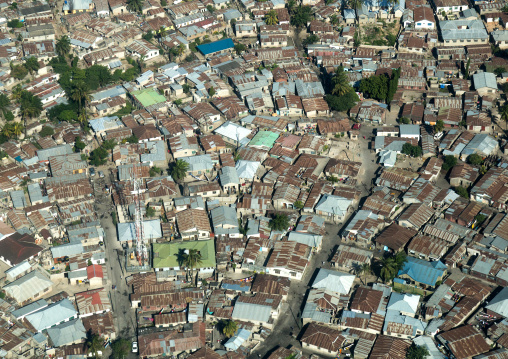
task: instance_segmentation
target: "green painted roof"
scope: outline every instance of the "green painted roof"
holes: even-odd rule
[[[166,98],[157,91],[153,89],[143,89],[145,90],[134,91],[133,90],[132,95],[136,97],[137,100],[141,103],[143,107],[148,107],[158,103],[165,102]]]
[[[176,254],[178,253],[180,249],[196,249],[201,253],[202,259],[202,263],[195,268],[207,268],[216,266],[214,240],[200,240],[198,241],[189,241],[173,243],[167,243],[153,244],[153,268],[170,268],[179,267]]]
[[[249,146],[265,146],[271,148],[273,147],[273,145],[279,136],[279,135],[280,134],[269,131],[259,131],[252,139],[249,143]]]

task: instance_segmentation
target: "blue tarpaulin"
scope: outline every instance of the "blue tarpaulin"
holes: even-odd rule
[[[207,55],[222,51],[227,49],[234,48],[234,44],[232,39],[228,38],[229,39],[224,39],[217,41],[197,46],[197,48],[203,55]]]

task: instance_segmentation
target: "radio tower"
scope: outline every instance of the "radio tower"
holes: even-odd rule
[[[140,195],[140,191],[142,179],[138,179],[135,171],[134,176],[134,182],[135,204],[135,218],[136,240],[136,253],[138,261],[140,266],[144,266],[148,259],[146,246],[144,242],[143,223],[143,219],[141,205]],[[134,171],[138,170],[134,166]]]

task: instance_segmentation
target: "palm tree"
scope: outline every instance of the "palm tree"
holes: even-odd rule
[[[177,48],[177,53],[180,58],[184,53],[186,48],[185,49],[185,45],[181,44],[179,44]]]
[[[360,6],[361,4],[361,0],[348,0],[348,5],[349,5],[351,9],[357,10]]]
[[[242,219],[238,219],[239,231],[243,236],[246,236],[250,228],[248,228],[248,224],[247,224],[244,226],[242,222]]]
[[[79,114],[77,119],[81,126],[85,129],[87,126],[87,117],[86,108]]]
[[[160,41],[161,40],[167,36],[167,32],[165,27],[163,26],[161,26],[158,33],[159,37]]]
[[[339,17],[338,19],[337,15],[333,14],[330,18],[330,23],[333,25],[338,25],[340,22]]]
[[[387,282],[393,279],[397,273],[397,265],[394,259],[394,257],[387,257],[382,259],[382,267],[380,273],[381,277],[382,277],[384,282]]]
[[[78,103],[79,109],[79,113],[83,112],[82,111],[83,104],[84,102],[85,108],[87,103],[90,99],[90,92],[87,84],[83,81],[78,81],[74,83],[71,89],[69,98]]]
[[[270,10],[265,16],[265,21],[267,25],[274,25],[278,24],[279,20],[278,19],[277,14],[274,10]]]
[[[236,322],[235,322],[231,320],[226,321],[228,322],[223,322],[222,325],[222,332],[226,338],[230,338],[235,335],[236,332],[238,328]]]
[[[181,159],[177,159],[176,162],[171,163],[170,172],[171,176],[176,180],[181,180],[186,177],[189,166],[189,164]]]
[[[364,278],[362,282],[365,286],[366,282],[366,276],[371,273],[371,266],[367,263],[365,263],[358,267],[357,274],[358,275],[359,275],[361,279],[362,274]]]
[[[405,253],[406,252],[400,251],[402,252],[398,252],[394,257],[394,261],[395,261],[397,268],[396,266],[397,271],[401,270],[404,266],[404,265],[407,261],[407,257]]]
[[[131,11],[141,13],[143,6],[144,1],[142,0],[127,0],[127,8]]]
[[[332,78],[332,86],[333,84],[332,94],[340,96],[342,96],[348,93],[351,89],[351,85],[350,85],[348,80],[347,75],[342,66],[338,66]]]
[[[5,115],[5,114],[8,110],[9,107],[11,103],[9,97],[5,94],[0,94],[0,112]]]
[[[20,84],[18,84],[13,88],[11,92],[12,92],[11,98],[17,103],[20,101],[23,90]]]
[[[10,123],[6,123],[8,124],[5,124],[1,131],[1,134],[6,137],[9,138],[11,138],[13,134],[12,127]]]
[[[507,130],[508,128],[508,103],[501,108],[501,119],[505,121],[506,127]]]
[[[191,274],[191,278],[194,278],[193,272],[195,267],[200,264],[202,263],[202,256],[200,252],[196,249],[190,249],[186,255],[184,263],[187,268],[190,269]]]
[[[38,117],[41,113],[43,109],[42,102],[40,98],[27,91],[23,90],[21,94],[20,105],[20,110],[25,130],[27,123],[26,124],[27,118],[31,118]]]
[[[182,267],[183,267],[186,259],[187,253],[186,255],[185,249],[182,248],[181,247],[175,255],[177,258],[177,262],[181,268]]]
[[[140,72],[141,73],[142,73],[144,68],[146,64],[145,63],[145,57],[144,55],[140,55],[142,56],[138,57],[138,60],[137,60]]]
[[[55,49],[58,55],[63,57],[64,56],[69,53],[71,49],[69,36],[65,35],[58,40],[56,44]]]
[[[13,136],[14,137],[18,138],[23,132],[25,128],[21,122],[16,122],[12,124],[11,125],[11,132]]]
[[[26,60],[24,65],[31,75],[33,75],[33,72],[39,70],[40,66],[38,62],[36,57],[32,56],[27,59]]]
[[[289,0],[288,4],[287,2],[287,7],[290,14],[293,14],[296,4],[296,1],[294,0]]]
[[[100,336],[96,334],[87,333],[87,337],[86,342],[87,345],[90,349],[91,353],[93,353],[95,359],[97,359],[99,355],[98,354],[99,350],[100,352],[102,347],[102,342]]]

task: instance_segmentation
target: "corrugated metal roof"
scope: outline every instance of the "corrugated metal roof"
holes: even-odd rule
[[[34,313],[27,315],[26,318],[30,323],[36,330],[41,331],[54,325],[67,320],[72,317],[77,317],[78,314],[72,303],[68,299],[64,299],[60,301],[55,303],[54,303],[49,306]]]
[[[446,271],[447,267],[441,261],[430,262],[416,258],[412,257],[408,257],[406,262],[403,268],[398,272],[398,276],[403,275],[407,275],[415,281],[431,286],[435,286],[438,278],[443,276]]]
[[[231,318],[244,321],[268,322],[270,319],[272,307],[258,304],[239,302],[235,304]]]

